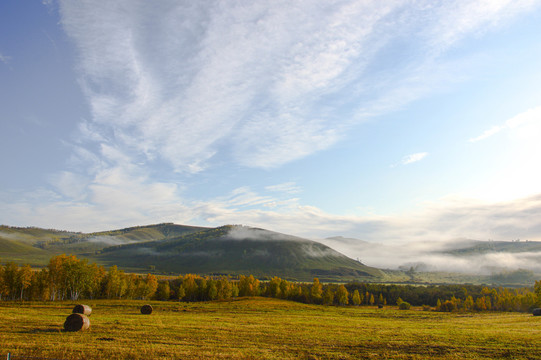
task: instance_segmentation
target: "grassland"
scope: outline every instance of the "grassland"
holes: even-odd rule
[[[517,313],[452,314],[418,310],[401,311],[392,306],[382,309],[370,307],[331,307],[301,304],[282,300],[259,298],[250,298],[224,302],[192,303],[164,302],[150,302],[155,310],[152,315],[140,315],[139,310],[144,303],[140,301],[112,301],[102,300],[85,302],[93,308],[91,331],[71,333],[61,331],[63,322],[74,306],[74,302],[52,303],[0,303],[0,353],[62,359],[193,359],[207,358],[228,359],[419,359],[431,358],[440,359],[541,359],[541,318]]]

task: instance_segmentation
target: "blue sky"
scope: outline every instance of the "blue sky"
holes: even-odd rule
[[[541,1],[367,1],[253,2],[119,0],[115,1],[6,1],[0,3],[0,138],[2,173],[0,180],[0,223],[16,226],[35,226],[81,231],[94,231],[163,222],[208,226],[243,224],[313,238],[341,235],[376,242],[434,241],[464,238],[505,240],[520,239],[541,240],[541,62]]]

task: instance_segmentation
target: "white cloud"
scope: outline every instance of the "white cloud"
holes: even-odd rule
[[[483,140],[501,131],[501,130],[505,128],[501,126],[493,126],[493,127],[487,130],[480,135],[474,138],[472,138],[468,141],[472,142],[475,142]]]
[[[294,182],[286,182],[284,183],[267,186],[265,188],[267,191],[283,193],[290,194],[294,194],[298,193],[302,191],[300,187]]]
[[[177,171],[202,172],[216,156],[250,167],[272,168],[333,146],[350,127],[371,116],[392,111],[460,78],[467,61],[445,59],[445,52],[472,34],[477,35],[536,5],[534,1],[422,1],[310,2],[299,4],[286,1],[234,3],[122,0],[117,1],[87,0],[76,2],[60,1],[62,24],[79,51],[78,73],[92,112],[91,121],[81,121],[68,170],[51,178],[55,190],[41,190],[15,198],[13,194],[1,193],[6,223],[65,228],[84,231],[154,222],[173,221],[181,223],[204,222],[208,224],[245,223],[288,233],[310,236],[345,234],[380,241],[399,239],[435,239],[462,236],[482,237],[535,235],[536,222],[514,206],[528,205],[531,214],[540,213],[530,198],[505,205],[448,205],[434,210],[434,215],[396,217],[332,215],[290,196],[299,190],[293,182],[266,187],[264,196],[245,186],[208,202],[188,198],[174,181],[156,180],[151,165],[165,161]],[[403,165],[422,160],[428,153],[416,153],[403,158]],[[401,57],[392,52],[399,45]],[[515,119],[504,126],[522,122]]]
[[[226,199],[220,199],[199,203],[195,210],[201,218],[213,223],[221,224],[232,223],[261,227],[281,232],[300,236],[321,238],[338,235],[349,236],[378,243],[397,244],[408,242],[435,242],[463,238],[483,240],[512,240],[517,238],[533,240],[540,240],[541,226],[538,222],[541,211],[541,195],[505,202],[484,202],[479,200],[450,197],[436,202],[424,204],[411,212],[389,216],[372,215],[368,216],[329,214],[314,206],[304,205],[297,199],[287,202],[282,202],[273,207],[245,208],[230,205]],[[356,257],[355,248],[341,249],[352,257]]]
[[[490,201],[506,201],[539,193],[541,180],[541,168],[536,165],[541,157],[541,143],[538,138],[541,133],[541,107],[535,107],[521,113],[494,127],[503,134],[494,139],[497,143],[487,145],[497,146],[506,150],[496,172],[492,174],[490,180],[468,191],[467,196],[473,196]],[[486,132],[480,136],[469,141],[473,142],[485,139],[496,132],[495,130]]]
[[[151,4],[145,1],[86,1],[81,2],[61,1],[62,24],[79,49],[81,80],[92,110],[92,122],[114,134],[115,146],[130,150],[123,152],[152,161],[163,159],[179,171],[197,172],[205,169],[217,153],[245,166],[271,168],[330,147],[343,136],[348,127],[371,115],[393,110],[424,95],[457,77],[458,71],[441,59],[443,53],[465,36],[499,24],[501,20],[525,11],[535,3],[528,1],[496,1],[471,2],[457,1],[435,4],[431,1],[399,2],[313,2],[298,4],[282,1],[259,3],[181,3],[171,0]],[[379,68],[393,44],[403,42],[403,37],[408,37],[407,60]]]
[[[425,158],[428,154],[427,152],[419,152],[421,153],[416,153],[408,155],[403,158],[401,163],[404,165],[406,165],[420,161]]]
[[[535,123],[540,124],[541,122],[541,106],[529,109],[509,119],[502,125],[496,125],[482,133],[479,137],[472,138],[468,141],[472,142],[478,142],[498,133],[498,132],[517,128],[527,124]]]

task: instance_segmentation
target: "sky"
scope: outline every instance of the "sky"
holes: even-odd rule
[[[0,4],[0,223],[13,226],[32,226],[88,232],[165,222],[204,226],[242,224],[314,239],[342,236],[385,244],[417,241],[541,239],[541,0],[429,1],[226,1],[132,0],[32,1],[4,0]]]

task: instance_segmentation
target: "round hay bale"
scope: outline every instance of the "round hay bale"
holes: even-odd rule
[[[143,314],[147,315],[152,313],[153,309],[151,305],[147,304],[141,307],[141,314]]]
[[[86,305],[78,304],[73,309],[72,313],[77,313],[89,316],[91,315],[92,309],[90,306]]]
[[[541,308],[535,308],[532,313],[535,316],[541,316]]]
[[[67,317],[65,322],[64,325],[64,330],[67,331],[83,331],[89,329],[90,325],[90,321],[88,317],[82,314],[77,313],[73,313]]]

